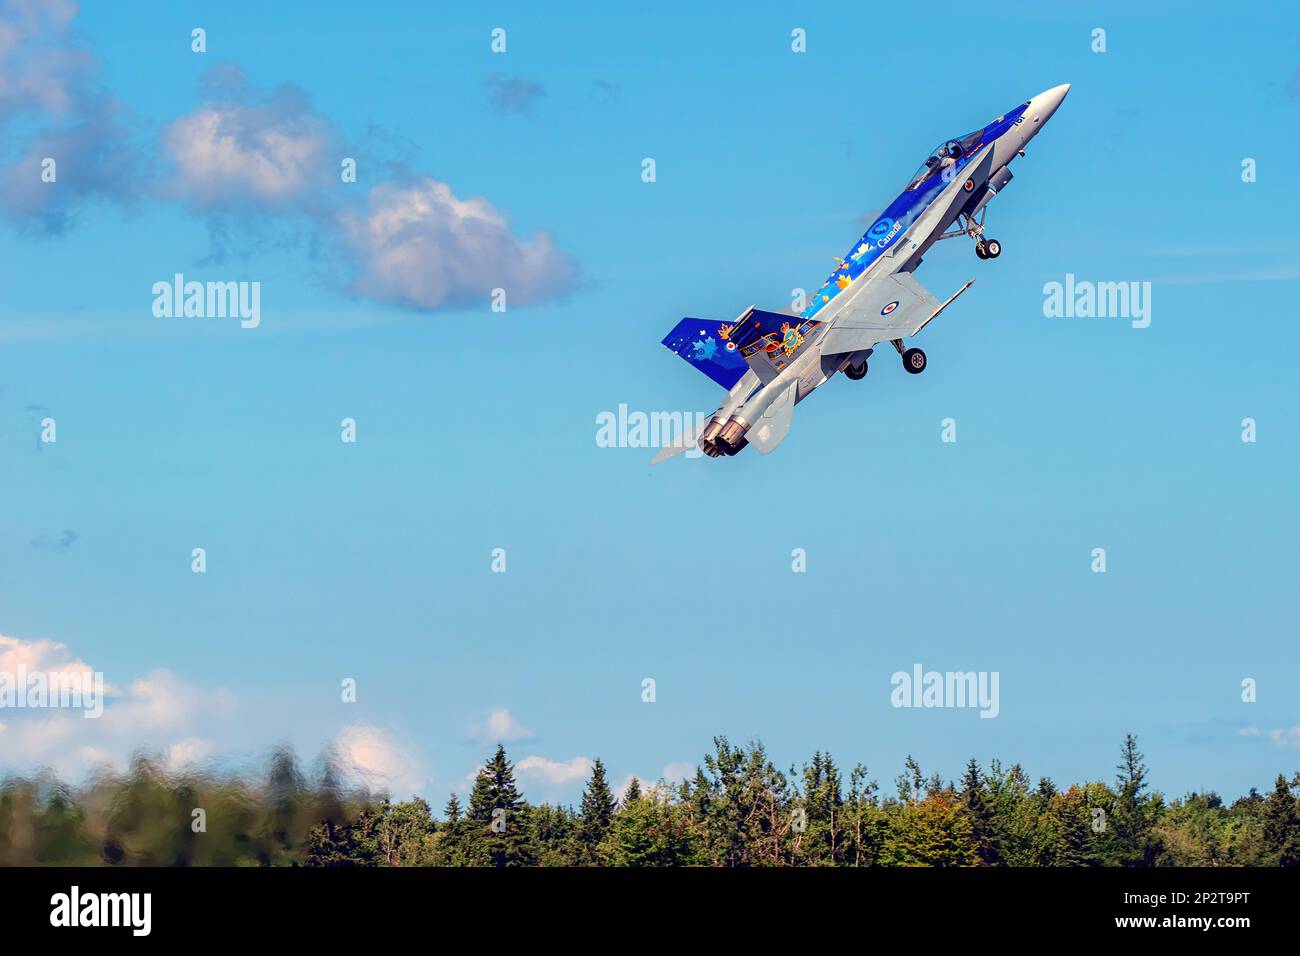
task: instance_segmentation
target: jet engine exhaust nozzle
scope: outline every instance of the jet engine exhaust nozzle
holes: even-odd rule
[[[721,429],[716,442],[729,454],[733,455],[740,451],[748,442],[745,438],[749,425],[741,419],[733,418]]]

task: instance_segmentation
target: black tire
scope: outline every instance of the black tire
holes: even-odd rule
[[[905,351],[902,356],[903,365],[906,371],[911,374],[918,374],[925,370],[927,363],[926,355],[920,348],[910,348]]]
[[[865,361],[859,366],[849,365],[843,370],[846,377],[853,381],[860,381],[867,375],[868,369],[868,365]]]
[[[985,248],[985,257],[989,259],[995,259],[1000,255],[1001,251],[1000,242],[994,239],[986,241]]]
[[[977,240],[975,247],[975,252],[978,258],[982,260],[988,258],[983,240]]]

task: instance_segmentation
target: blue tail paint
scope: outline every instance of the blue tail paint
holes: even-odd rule
[[[688,317],[681,320],[663,340],[662,344],[694,366],[724,388],[730,390],[747,370],[748,366],[735,342],[723,336],[722,331],[724,324],[730,329],[734,324]]]

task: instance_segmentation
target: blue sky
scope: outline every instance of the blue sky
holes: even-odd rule
[[[70,88],[73,105],[0,89],[7,191],[0,199],[0,433],[6,506],[0,514],[0,629],[12,653],[89,661],[117,691],[101,726],[53,734],[0,713],[0,765],[50,764],[70,773],[139,744],[216,757],[291,742],[308,758],[341,735],[390,787],[441,801],[473,771],[503,727],[532,798],[574,800],[585,759],[602,756],[615,780],[671,774],[699,760],[713,734],[762,739],[782,767],[822,749],[890,784],[910,753],[929,771],[956,778],[966,758],[1020,760],[1032,777],[1110,779],[1124,732],[1136,732],[1160,790],[1240,793],[1300,764],[1294,560],[1297,454],[1295,156],[1300,149],[1300,17],[1282,2],[1227,19],[1207,3],[981,10],[977,32],[961,4],[928,4],[926,16],[790,3],[663,10],[407,4],[311,5],[137,3],[129,14],[104,4],[40,22],[25,42],[64,53],[51,63],[10,57],[10,74]],[[729,319],[750,303],[779,309],[795,287],[814,288],[933,147],[1064,81],[1073,89],[988,214],[1002,257],[981,263],[965,241],[936,246],[916,276],[942,298],[973,277],[977,284],[923,336],[931,367],[914,378],[882,354],[861,384],[838,378],[797,410],[793,434],[776,454],[649,465],[652,449],[597,447],[595,416],[613,409],[711,411],[720,390],[657,344],[683,314]],[[998,671],[1001,714],[892,708],[890,675],[912,668]],[[153,316],[151,286],[180,272],[193,279],[261,282],[262,324]],[[1152,282],[1152,323],[1043,316],[1043,285],[1065,278]],[[488,202],[486,235],[464,240],[435,201],[401,264],[366,243],[384,214],[438,193]],[[257,153],[276,134],[303,148],[291,197],[258,187]],[[254,143],[226,164],[185,151],[214,110]],[[43,193],[22,159],[53,129],[85,127]],[[499,265],[533,301],[493,314],[482,283]],[[340,157],[358,158],[358,183],[338,182]],[[43,417],[57,419],[58,443],[39,443]],[[207,549],[208,572],[190,573],[193,547]],[[358,442],[340,442],[341,418],[357,420]],[[490,572],[491,549],[507,549],[507,573]],[[490,52],[492,28],[506,28],[507,53]],[[358,681],[357,703],[339,701],[344,677]],[[791,573],[791,549],[806,549],[807,573]],[[191,28],[206,29],[207,53],[191,52]],[[790,52],[793,28],[807,30],[807,53]],[[444,275],[423,253],[462,259]],[[1240,441],[1244,417],[1258,421],[1258,442]],[[1107,573],[1090,572],[1095,547],[1107,549]],[[940,420],[952,417],[959,440],[941,443]],[[1258,680],[1258,702],[1240,700],[1245,677]],[[656,159],[657,182],[641,182],[642,158]]]

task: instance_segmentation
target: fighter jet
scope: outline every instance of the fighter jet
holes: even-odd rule
[[[919,375],[928,363],[922,349],[904,346],[974,283],[972,279],[941,303],[912,276],[930,247],[944,238],[973,238],[976,257],[987,260],[999,258],[1002,244],[985,234],[986,207],[1012,180],[1010,164],[1056,112],[1071,86],[1064,84],[1042,92],[972,133],[946,140],[929,155],[902,192],[867,229],[801,311],[769,312],[750,306],[731,323],[686,317],[661,342],[729,392],[698,436],[688,433],[660,451],[653,463],[671,458],[696,443],[709,457],[732,456],[752,443],[762,455],[772,452],[790,432],[794,406],[841,370],[851,381],[864,379],[875,346],[889,342],[899,354],[906,372]]]

